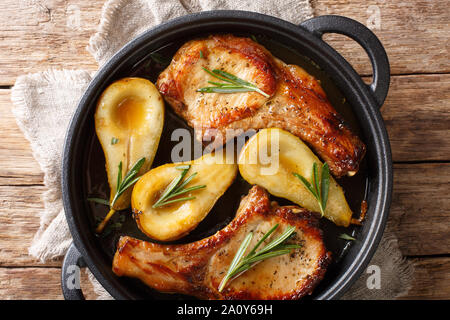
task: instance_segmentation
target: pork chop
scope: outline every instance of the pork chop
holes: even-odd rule
[[[246,131],[252,129],[275,127],[286,130],[299,137],[312,148],[322,159],[328,163],[331,171],[337,177],[347,174],[352,175],[358,171],[359,165],[365,153],[365,145],[347,126],[328,100],[319,82],[299,66],[286,64],[275,57],[261,45],[248,38],[237,37],[232,35],[214,35],[204,39],[189,41],[178,50],[171,63],[160,75],[157,82],[158,89],[177,114],[186,120],[196,131],[197,139],[201,141],[213,141],[216,147],[240,133],[229,129]],[[221,81],[206,73],[203,68],[225,71],[253,84],[270,96],[268,97],[256,92],[222,93],[211,93],[197,92],[199,88],[211,86],[208,81]]]
[[[270,202],[267,192],[259,186],[254,186],[246,197],[242,200],[236,216],[228,226],[209,237],[189,244],[173,245],[157,244],[135,239],[127,236],[120,238],[113,262],[113,270],[116,275],[138,278],[151,287],[162,292],[185,294],[207,299],[298,299],[311,292],[324,275],[331,256],[323,244],[321,231],[318,227],[319,215],[295,206],[286,206],[280,207],[275,203]],[[296,226],[296,235],[288,241],[301,245],[301,249],[296,249],[290,254],[270,258],[261,262],[229,283],[222,292],[218,292],[218,287],[240,245],[249,232],[253,232],[254,236],[248,250],[275,224],[280,225],[266,242],[281,234],[289,226]]]

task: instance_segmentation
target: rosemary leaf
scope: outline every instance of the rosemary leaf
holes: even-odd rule
[[[244,257],[245,252],[249,245],[254,234],[250,232],[243,241],[235,255],[226,274],[222,280],[218,289],[220,293],[223,290],[228,282],[238,277],[243,273],[247,271],[260,262],[267,259],[278,256],[291,253],[295,249],[302,247],[297,244],[286,244],[284,243],[295,234],[295,227],[289,226],[279,237],[275,239],[258,251],[257,249],[278,227],[278,223],[268,231],[262,237],[248,254]]]
[[[123,191],[121,193],[130,187],[140,179],[140,177],[137,177],[135,178],[129,182],[123,187]]]
[[[129,187],[129,182],[133,179],[138,172],[138,170],[133,170],[132,172],[131,170],[131,175],[127,175],[123,180],[121,183],[121,189],[126,189],[128,185]]]
[[[246,237],[238,250],[230,266],[230,269],[234,269],[241,261],[244,255],[246,250],[250,243],[252,238],[253,238],[253,233],[250,232]]]
[[[141,178],[136,176],[142,167],[145,162],[145,156],[136,162],[128,172],[122,180],[122,165],[123,167],[122,161],[119,163],[118,168],[117,185],[116,192],[112,200],[109,204],[110,210],[106,216],[96,228],[96,232],[99,233],[103,232],[104,228],[115,212],[114,206],[116,202],[123,193]]]
[[[313,167],[313,181],[312,183],[315,189],[316,193],[318,195],[319,201],[321,198],[321,192],[319,188],[319,177],[318,172],[317,163],[314,162]]]
[[[191,200],[196,198],[195,196],[172,199],[173,198],[180,195],[206,187],[206,185],[199,185],[186,188],[184,187],[197,175],[197,171],[187,178],[182,182],[183,178],[185,177],[191,166],[189,165],[181,165],[174,168],[182,171],[178,177],[174,178],[171,182],[166,188],[163,193],[158,200],[154,203],[152,207],[157,208],[169,204],[177,202]]]
[[[205,185],[198,185],[196,186],[191,187],[184,189],[182,189],[178,191],[177,192],[172,194],[165,199],[168,199],[184,194],[188,192],[194,191],[198,189],[204,188],[207,186]]]
[[[213,73],[218,74],[226,78],[232,82],[233,82],[244,85],[248,85],[253,86],[253,84],[244,80],[241,79],[236,76],[222,70],[216,69],[215,70],[214,68]]]
[[[296,249],[301,248],[301,245],[293,244],[283,244],[278,246],[277,245],[277,249],[281,250],[288,249]]]
[[[164,201],[173,191],[184,177],[189,169],[181,169],[183,170],[181,174],[176,178],[168,185],[158,201],[153,205],[153,209],[161,205],[160,204],[164,202]]]
[[[248,255],[248,256],[252,256],[256,251],[256,250],[271,234],[278,228],[279,224],[276,224],[261,238],[255,246],[250,252]]]
[[[254,90],[249,90],[249,89],[237,86],[231,86],[229,87],[207,87],[201,88],[197,90],[198,92],[211,93],[236,93],[243,92],[256,91]]]
[[[246,261],[248,264],[252,264],[259,261],[267,259],[273,257],[290,253],[292,251],[289,249],[284,249],[286,250],[282,250],[270,251],[263,254],[259,254],[250,258]]]
[[[178,199],[168,200],[164,201],[164,202],[157,205],[154,205],[154,208],[157,208],[165,205],[174,203],[178,202],[192,200],[197,198],[194,196],[190,196],[192,197],[176,198]]]
[[[339,237],[339,238],[350,241],[354,241],[357,240],[353,237],[345,233],[342,233]]]
[[[293,175],[299,179],[304,185],[313,195],[316,199],[317,197],[317,195],[315,189],[310,183],[309,181],[308,181],[302,176],[296,173],[293,173]]]
[[[132,166],[132,167],[126,175],[123,180],[124,182],[131,178],[139,172],[139,171],[145,162],[145,158],[144,157],[140,159]]]
[[[180,191],[197,175],[197,172],[194,172],[194,173],[183,181],[174,191],[174,193],[176,193]]]
[[[320,211],[322,216],[324,216],[329,192],[330,178],[329,167],[327,163],[322,166],[321,177],[319,180],[318,167],[317,163],[314,163],[312,169],[312,181],[310,182],[305,178],[299,174],[294,172],[292,174],[299,179],[306,188],[314,197],[317,201],[319,206]]]
[[[119,139],[114,137],[111,139],[111,145],[114,145],[118,143],[119,141]]]
[[[110,206],[113,207],[118,198],[133,184],[139,180],[139,177],[135,178],[136,175],[139,171],[145,162],[145,158],[144,157],[140,159],[139,159],[128,172],[122,180],[121,175],[122,177],[122,160],[119,164],[119,169],[117,182],[118,184],[115,196],[114,196]]]
[[[120,161],[118,168],[118,174],[117,183],[116,190],[119,190],[120,185],[122,178],[122,161]]]
[[[212,81],[208,81],[208,83],[213,84],[213,85],[221,87],[234,86],[233,84],[223,83]]]
[[[220,283],[218,290],[221,292],[230,278],[231,278],[233,271],[237,269],[236,267],[240,264],[249,245],[252,239],[253,235],[254,234],[250,232],[246,237],[240,246],[234,257],[227,273]]]
[[[225,71],[217,69],[212,70],[212,71],[204,67],[203,66],[203,70],[212,76],[225,82],[225,83],[216,82],[212,81],[208,81],[208,83],[213,84],[213,87],[205,87],[197,89],[198,92],[211,93],[227,93],[250,92],[257,92],[267,97],[271,96],[261,90],[255,85],[236,76]]]
[[[258,252],[258,254],[261,254],[269,251],[273,249],[277,246],[282,243],[293,234],[294,231],[295,233],[295,227],[291,226],[289,226],[283,233],[282,235],[281,235],[276,239],[271,242]]]
[[[88,201],[96,203],[105,205],[109,206],[110,205],[109,201],[104,199],[92,197],[86,199],[88,200]]]
[[[327,163],[325,163],[322,168],[321,185],[321,197],[323,210],[325,210],[328,198],[330,181],[330,176],[329,167]]]
[[[233,82],[226,78],[222,77],[214,72],[204,67],[202,67],[203,70],[208,73],[212,76],[221,80],[231,83],[233,83]],[[213,69],[216,70],[218,69]]]

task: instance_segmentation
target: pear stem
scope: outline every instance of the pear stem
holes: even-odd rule
[[[106,225],[110,219],[114,214],[116,212],[112,207],[106,216],[103,220],[98,226],[96,229],[96,233],[101,233]]]

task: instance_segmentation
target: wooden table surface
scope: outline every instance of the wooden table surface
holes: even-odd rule
[[[381,111],[389,132],[393,152],[395,185],[389,224],[398,236],[400,247],[406,259],[411,260],[415,267],[415,279],[406,298],[433,299],[450,299],[450,125],[450,65],[449,61],[450,19],[450,1],[403,0],[399,1],[371,0],[344,1],[328,0],[314,0],[313,5],[316,15],[332,14],[345,15],[371,27],[383,43],[390,58],[392,78],[389,95]],[[19,75],[56,68],[97,70],[96,62],[85,49],[98,24],[103,1],[65,0],[2,0],[0,7],[0,299],[61,299],[60,282],[61,260],[41,263],[27,255],[27,249],[39,225],[38,213],[43,207],[41,196],[44,191],[43,176],[26,140],[19,129],[12,114],[10,96],[12,86]],[[356,43],[343,36],[327,35],[326,39],[351,62],[357,71],[369,81],[372,71],[366,54]],[[68,22],[75,9],[80,11],[81,27],[74,31]],[[93,297],[91,288],[87,284],[88,297]]]

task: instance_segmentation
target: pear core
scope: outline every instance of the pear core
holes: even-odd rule
[[[133,96],[129,96],[120,101],[114,111],[114,117],[117,124],[122,130],[132,131],[136,128],[140,128],[145,120],[145,100],[139,97]]]

